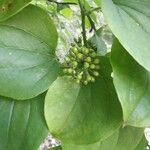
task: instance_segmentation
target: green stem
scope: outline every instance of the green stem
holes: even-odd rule
[[[98,7],[94,8],[86,12],[86,14],[91,14],[92,12],[101,10],[101,7]]]
[[[89,21],[91,26],[91,30],[90,31],[94,30],[95,32],[96,30],[96,28],[94,23],[89,14],[86,15]]]
[[[82,33],[84,45],[87,46],[86,32],[85,23],[85,10],[83,5],[81,1],[82,0],[78,0],[81,12],[82,26]]]
[[[48,2],[52,2],[57,4],[68,5],[77,5],[77,3],[71,2],[59,2],[52,0],[47,0]]]

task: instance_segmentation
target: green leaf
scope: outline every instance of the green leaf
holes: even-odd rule
[[[102,7],[104,15],[112,31],[119,40],[121,43],[130,54],[130,55],[134,57],[135,60],[149,71],[150,71],[150,41],[150,26],[149,28],[150,22],[150,1],[148,0],[102,0]]]
[[[95,144],[85,145],[74,145],[63,143],[62,142],[63,150],[111,150],[137,150],[139,149],[135,149],[137,145],[137,148],[141,148],[141,150],[142,150],[147,147],[146,146],[143,141],[145,141],[143,137],[143,129],[136,128],[132,127],[126,127],[124,128],[120,128],[122,129],[118,130],[105,140],[101,142],[93,143]]]
[[[69,8],[65,8],[61,10],[60,13],[61,14],[66,18],[68,18],[68,19],[72,17],[73,13],[71,9]]]
[[[114,145],[114,150],[135,150],[136,147],[140,142],[142,140],[144,129],[140,128],[130,127],[126,127],[124,128],[120,128],[117,141],[115,147]],[[112,139],[113,141],[113,136]],[[106,150],[108,149],[103,149]],[[105,145],[105,142],[104,143]]]
[[[137,146],[135,150],[145,150],[147,145],[147,142],[145,136],[143,136],[142,140],[140,142]]]
[[[22,9],[29,4],[29,2],[33,1],[31,0],[1,0],[0,3],[0,21],[3,21],[7,19],[17,13]]]
[[[52,148],[48,149],[50,150],[62,150],[62,147],[60,146]]]
[[[107,51],[107,47],[104,41],[105,40],[103,40],[101,35],[98,35],[97,31],[90,40],[90,43],[97,49],[97,53],[99,56],[103,56],[106,55]]]
[[[94,0],[95,4],[99,6],[101,6],[101,0]]]
[[[20,12],[19,13],[8,20],[0,24],[5,25],[12,27],[18,28],[27,32],[31,34],[37,38],[41,40],[46,44],[48,45],[51,52],[55,53],[55,49],[57,45],[58,35],[55,26],[53,22],[49,16],[46,11],[45,11],[39,7],[33,5],[29,5],[29,6],[25,8]]]
[[[44,117],[44,111],[43,113],[44,103],[43,105],[45,94],[43,94],[33,99],[21,102],[10,99],[11,98],[0,97],[0,148],[3,150],[37,150],[39,146],[44,139],[48,134],[48,131]]]
[[[150,72],[149,72],[143,68],[131,57],[121,45],[118,41],[115,41],[113,45],[112,52],[111,60],[113,68],[114,82],[123,110],[123,113],[124,123],[130,125],[140,127],[150,126],[150,108],[149,110],[150,104]]]
[[[21,25],[13,25],[3,23],[3,25],[0,25],[0,34],[4,36],[0,36],[0,86],[0,95],[13,98],[19,100],[32,98],[47,90],[50,85],[56,78],[59,70],[59,66],[55,56],[53,55],[51,50],[49,46],[45,42],[42,38],[37,37],[30,32],[31,29],[27,30],[29,23],[26,27],[26,17],[24,27],[19,28]],[[21,21],[23,25],[23,19],[20,17],[24,15],[20,15],[16,20],[16,15],[14,18],[14,22],[20,18],[20,23]],[[30,23],[32,16],[35,13],[27,14]],[[49,31],[46,35],[52,36]],[[38,24],[32,23],[36,26],[40,26]],[[42,30],[38,32],[42,35]],[[42,9],[37,8],[37,11]],[[28,6],[32,8],[34,6]],[[44,15],[42,17],[46,19]],[[13,18],[11,18],[11,19],[13,23]],[[35,19],[32,20],[35,21]]]
[[[94,84],[90,84],[86,86],[80,86],[74,82],[68,77],[62,77],[57,79],[50,87],[46,97],[45,104],[45,115],[48,126],[52,134],[61,140],[65,142],[80,144],[89,144],[100,140],[106,138],[114,132],[121,125],[122,121],[122,111],[115,92],[111,77],[110,78],[111,71],[111,67],[108,59],[102,57],[100,58],[101,64],[100,75]]]

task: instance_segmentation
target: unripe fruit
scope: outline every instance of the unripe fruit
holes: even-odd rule
[[[82,75],[78,74],[80,75],[77,75],[77,79],[81,80],[82,79]]]
[[[94,50],[93,49],[89,49],[89,52],[94,52]]]
[[[85,86],[86,85],[88,84],[88,81],[85,81],[83,82]]]
[[[71,50],[70,55],[74,57],[76,56]]]
[[[95,69],[96,66],[93,64],[91,64],[90,67],[91,69]]]
[[[96,71],[94,71],[93,74],[95,76],[99,76],[99,73]]]
[[[70,62],[70,58],[68,57],[66,57],[65,60],[66,62]]]
[[[79,59],[83,59],[83,54],[79,53],[77,55],[78,60]]]
[[[76,83],[80,84],[80,80],[78,79],[77,78]]]
[[[72,62],[73,68],[76,68],[78,64],[78,62],[76,61],[74,61]]]
[[[75,58],[75,57],[70,56],[70,60],[73,61],[77,60]]]
[[[91,57],[88,57],[84,60],[89,63],[92,61]]]
[[[96,53],[94,52],[93,52],[89,55],[93,58],[97,57],[96,56]]]
[[[84,65],[84,69],[90,68],[88,67],[90,66],[89,63],[85,62]]]
[[[82,53],[86,55],[87,53],[88,55],[89,51],[86,47],[82,47]]]
[[[95,82],[95,78],[93,77],[91,77],[91,82]]]
[[[87,79],[88,82],[91,81],[91,76],[89,75],[88,74]]]
[[[66,73],[67,73],[68,70],[67,69],[63,69],[63,72]]]
[[[78,53],[78,49],[76,47],[71,50],[76,54]]]
[[[99,64],[100,62],[100,60],[99,59],[95,59],[94,62],[94,64]]]
[[[63,64],[63,68],[64,66],[63,72],[67,74],[72,76],[72,77],[78,84],[82,84],[86,85],[91,82],[95,82],[95,77],[99,76],[98,68],[99,69],[100,69],[99,62],[100,62],[95,51],[92,49],[82,46],[81,47],[77,46],[78,44],[78,43],[73,47],[71,47],[68,55],[65,59],[64,63]]]
[[[73,69],[69,68],[68,71],[69,74],[72,74],[73,73]]]

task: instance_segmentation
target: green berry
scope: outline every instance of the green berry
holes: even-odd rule
[[[82,79],[82,75],[78,74],[80,75],[77,75],[77,79],[81,80]]]
[[[91,76],[89,74],[86,79],[88,80],[86,81],[91,81]]]
[[[71,51],[70,50],[70,55],[74,57],[75,57],[75,54]]]
[[[94,71],[93,74],[95,76],[99,76],[99,73],[96,71]]]
[[[78,60],[79,59],[83,59],[83,54],[79,53],[77,55]]]
[[[94,52],[94,50],[93,49],[89,49],[89,52]]]
[[[71,50],[76,54],[78,53],[78,49],[76,47]]]
[[[96,53],[94,52],[93,52],[89,55],[93,58],[97,57],[96,56]]]
[[[95,59],[94,62],[94,64],[99,64],[100,62],[100,60],[99,59]]]
[[[84,65],[84,69],[90,68],[88,67],[90,66],[89,63],[85,62]]]
[[[70,58],[68,57],[66,57],[65,60],[66,62],[70,62]]]
[[[90,69],[95,69],[96,66],[93,64],[91,64],[90,67]]]
[[[76,61],[74,61],[72,62],[73,68],[76,68],[78,66],[78,62]]]
[[[68,70],[67,69],[63,69],[63,72],[66,73],[67,73]]]
[[[80,84],[80,80],[78,79],[77,78],[76,83]]]
[[[86,60],[86,62],[90,63],[92,61],[91,57],[88,57],[84,60]]]
[[[85,86],[86,85],[88,84],[88,81],[85,81],[83,82]]]
[[[69,68],[68,71],[69,74],[72,74],[73,73],[73,69]]]
[[[70,60],[73,61],[75,61],[76,60],[74,56],[70,56]]]
[[[87,53],[88,55],[89,51],[86,47],[82,47],[82,53],[86,55]]]
[[[95,78],[93,77],[91,77],[91,82],[95,82]]]

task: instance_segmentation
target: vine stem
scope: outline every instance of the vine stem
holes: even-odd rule
[[[77,3],[71,2],[58,2],[54,0],[47,0],[48,2],[52,2],[57,4],[68,5],[77,5]]]
[[[85,10],[83,5],[81,1],[82,0],[78,0],[78,1],[80,8],[81,13],[82,25],[82,33],[84,45],[87,46],[87,41],[86,32],[85,23],[85,19],[86,15],[85,14]]]

